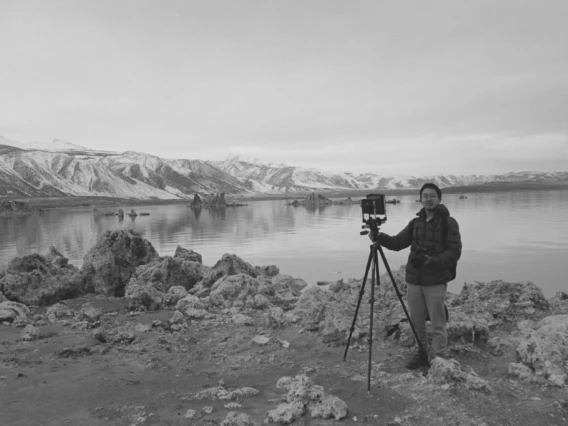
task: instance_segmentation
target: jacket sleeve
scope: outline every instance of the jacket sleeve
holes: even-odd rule
[[[387,249],[395,251],[399,251],[404,249],[410,246],[412,242],[413,231],[412,226],[415,221],[411,221],[404,229],[395,236],[391,236],[387,234],[383,233],[379,233],[378,240],[379,244]]]
[[[458,222],[453,217],[448,217],[448,231],[445,249],[431,258],[431,266],[437,269],[448,269],[457,263],[457,262],[461,256],[462,245]]]

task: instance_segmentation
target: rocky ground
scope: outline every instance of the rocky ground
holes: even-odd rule
[[[82,270],[70,266],[54,247],[46,254],[14,259],[0,278],[0,423],[7,425],[259,425],[264,423],[307,425],[568,425],[568,295],[563,292],[548,300],[533,283],[472,283],[448,298],[450,351],[446,359],[436,358],[429,369],[409,372],[403,362],[412,350],[412,336],[388,278],[382,276],[374,309],[372,357],[369,370],[369,290],[364,294],[346,361],[342,361],[362,281],[337,282],[323,287],[307,287],[303,280],[280,274],[276,266],[253,266],[234,255],[225,255],[212,267],[204,266],[198,253],[180,247],[174,256],[160,257],[147,241],[128,231],[107,232],[87,255]],[[404,294],[403,270],[395,271],[395,279]],[[367,391],[370,370],[371,390]]]

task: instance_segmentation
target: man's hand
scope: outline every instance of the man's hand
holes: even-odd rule
[[[427,265],[431,263],[431,256],[425,255],[426,259],[423,264],[423,265]]]
[[[375,233],[371,232],[367,235],[369,235],[369,239],[374,243],[377,243],[379,240],[381,234],[382,234],[381,232]]]

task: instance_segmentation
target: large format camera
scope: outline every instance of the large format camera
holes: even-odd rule
[[[361,199],[362,214],[373,215],[386,215],[386,203],[384,194],[369,194],[366,199]]]
[[[418,247],[417,248],[410,260],[411,265],[415,268],[418,269],[422,268],[422,267],[427,259],[426,255],[427,256],[431,256],[432,253],[430,248]]]
[[[379,232],[379,226],[387,220],[386,213],[386,203],[384,194],[369,194],[366,198],[361,200],[362,216],[362,222],[365,224],[361,227],[366,230],[360,232],[361,235],[371,234],[370,239],[375,242]]]

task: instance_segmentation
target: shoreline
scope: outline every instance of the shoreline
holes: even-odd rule
[[[82,208],[93,207],[109,207],[132,206],[190,204],[194,197],[184,199],[139,199],[99,196],[69,196],[67,197],[0,197],[0,201],[18,201],[27,203],[33,209]],[[391,197],[398,196],[417,195],[420,189],[367,189],[363,190],[326,190],[297,192],[285,194],[253,194],[249,195],[243,194],[225,194],[227,203],[278,200],[288,200],[301,199],[312,193],[320,194],[328,198],[351,197],[363,198],[370,193],[379,193]],[[501,184],[497,184],[442,188],[443,193],[452,195],[461,194],[465,195],[481,193],[502,192],[547,191],[568,191],[568,183],[548,184]]]

